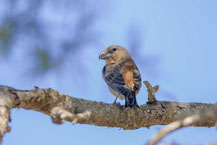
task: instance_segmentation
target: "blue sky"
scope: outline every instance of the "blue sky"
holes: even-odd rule
[[[21,78],[23,71],[19,69],[26,66],[18,65],[15,62],[26,58],[19,58],[19,49],[12,55],[15,57],[7,61],[1,60],[0,82],[4,85],[7,85],[22,89],[31,89],[36,85],[42,88],[53,88],[63,93],[73,96],[86,99],[106,102],[109,103],[113,102],[114,97],[109,92],[101,76],[101,72],[104,62],[98,60],[98,56],[101,51],[108,46],[113,44],[117,44],[128,48],[129,44],[127,31],[130,25],[139,31],[141,37],[140,52],[141,56],[148,57],[150,62],[157,58],[160,60],[155,75],[147,74],[148,70],[143,67],[142,63],[137,65],[141,71],[143,80],[148,80],[153,84],[160,84],[160,90],[156,97],[161,100],[188,102],[216,103],[217,97],[217,75],[216,58],[217,50],[217,1],[213,0],[182,0],[177,1],[171,0],[137,0],[133,1],[125,0],[115,1],[113,0],[102,6],[100,20],[96,23],[95,28],[103,34],[99,41],[97,48],[88,50],[86,48],[80,58],[89,62],[87,67],[92,75],[88,80],[87,86],[81,90],[76,83],[66,77],[70,77],[70,73],[59,77],[55,72],[51,72],[46,76],[42,78]],[[30,145],[60,144],[99,145],[122,144],[129,145],[133,144],[138,145],[142,145],[163,126],[154,126],[149,129],[143,128],[131,131],[127,131],[117,128],[99,127],[87,125],[74,125],[67,123],[60,125],[53,124],[49,117],[37,112],[20,109],[14,109],[12,112],[11,132],[7,134],[4,139],[3,145]],[[170,143],[174,141],[179,143],[190,144],[202,144],[206,143],[217,142],[217,133],[215,128],[189,127],[175,132],[167,136],[162,142]],[[139,104],[144,104],[147,99],[146,88],[143,86],[138,96],[137,96]],[[135,62],[140,61],[134,55]],[[90,85],[93,81],[95,85]]]

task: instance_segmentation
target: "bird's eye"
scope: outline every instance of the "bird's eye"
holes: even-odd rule
[[[114,53],[117,49],[118,48],[113,48],[112,50]]]

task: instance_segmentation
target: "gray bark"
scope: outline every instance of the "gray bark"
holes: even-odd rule
[[[69,121],[73,123],[86,124],[99,126],[116,127],[122,128],[127,130],[131,130],[136,129],[142,127],[149,127],[155,125],[165,125],[170,123],[184,118],[193,114],[204,112],[211,110],[217,106],[217,104],[193,103],[183,103],[163,101],[155,101],[150,104],[146,104],[142,105],[137,109],[123,108],[125,107],[115,104],[107,104],[107,103],[91,101],[72,97],[60,93],[52,89],[41,89],[37,88],[32,90],[20,90],[5,86],[0,86],[0,139],[2,139],[3,135],[10,130],[8,123],[10,120],[10,110],[14,108],[23,108],[29,110],[34,110],[50,116],[54,122],[59,124],[65,121]],[[211,119],[207,120],[202,120],[194,123],[190,126],[206,127],[210,127],[215,126],[216,119]]]

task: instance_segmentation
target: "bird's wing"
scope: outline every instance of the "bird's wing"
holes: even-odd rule
[[[129,59],[129,60],[123,63],[122,65],[124,69],[123,68],[122,75],[124,80],[127,85],[127,88],[134,92],[135,92],[136,95],[139,91],[141,87],[141,76],[137,67],[135,63],[132,59]]]
[[[103,72],[103,77],[108,86],[115,91],[125,96],[126,96],[129,91],[129,90],[126,89],[125,81],[121,73],[122,67],[122,65],[120,64],[116,64],[114,68],[113,67],[112,71],[108,71],[108,72],[105,70]],[[103,68],[105,69],[107,68]]]
[[[138,69],[136,65],[134,65],[132,69],[133,69],[133,77],[134,85],[133,89],[135,92],[136,95],[139,91],[141,87],[141,76]]]
[[[130,93],[135,92],[135,96],[138,93],[141,87],[141,77],[137,67],[132,59],[129,60],[125,62],[116,64],[112,71],[106,71],[105,68],[103,69],[104,79],[109,87],[119,93],[125,96],[129,94]],[[109,73],[106,73],[107,72]]]

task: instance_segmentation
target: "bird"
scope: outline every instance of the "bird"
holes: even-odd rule
[[[100,53],[99,58],[105,60],[106,62],[105,66],[103,67],[102,74],[103,78],[106,83],[108,87],[110,92],[116,97],[114,101],[114,105],[116,102],[117,98],[124,99],[125,99],[125,107],[135,108],[139,108],[138,104],[137,103],[136,96],[139,92],[141,87],[141,76],[138,68],[135,63],[131,57],[129,52],[123,47],[116,45],[111,45],[105,49]]]

